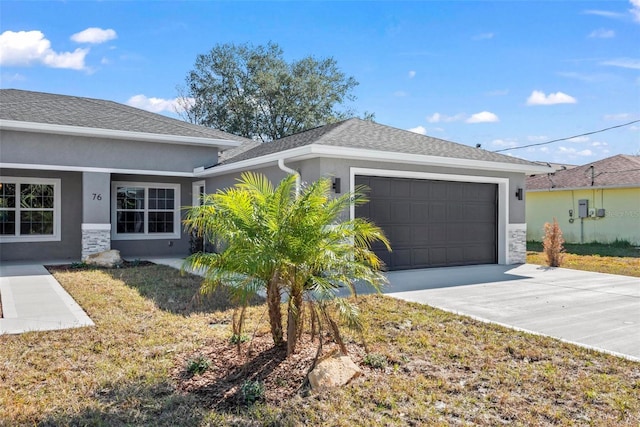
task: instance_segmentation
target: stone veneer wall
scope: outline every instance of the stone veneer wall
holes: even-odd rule
[[[510,224],[508,228],[508,255],[507,253],[508,264],[513,264],[526,263],[526,232],[527,228],[526,224]]]
[[[105,251],[111,250],[111,228],[110,224],[82,224],[82,260],[84,261],[89,255]]]

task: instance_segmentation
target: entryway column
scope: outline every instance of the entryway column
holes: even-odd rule
[[[86,259],[88,255],[105,251],[111,249],[110,197],[110,173],[83,172],[82,199],[82,209],[83,213],[82,226],[82,260]]]

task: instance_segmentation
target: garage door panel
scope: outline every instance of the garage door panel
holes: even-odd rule
[[[428,226],[428,235],[430,243],[436,245],[442,244],[447,241],[447,236],[445,224],[437,223],[430,223]]]
[[[412,227],[408,225],[395,225],[391,227],[391,237],[398,247],[412,247]]]
[[[411,238],[411,242],[413,247],[418,247],[427,245],[430,241],[429,230],[428,226],[424,225],[417,225],[413,227]]]
[[[397,269],[406,269],[411,268],[412,264],[411,259],[412,252],[411,249],[397,249],[399,250],[394,249],[391,253],[391,258],[392,260],[391,265]]]
[[[429,216],[429,204],[424,202],[414,202],[411,206],[411,222],[415,224],[419,224],[424,222]]]
[[[411,207],[411,202],[407,200],[408,201],[401,201],[391,204],[391,216],[394,222],[407,223],[412,222]]]
[[[429,212],[428,217],[428,221],[431,222],[446,221],[447,217],[447,207],[446,202],[435,202],[430,203],[428,211]]]
[[[369,203],[370,206],[369,217],[371,219],[379,225],[386,224],[390,223],[392,219],[391,212],[391,203],[387,200],[377,199],[373,200],[373,198]]]
[[[389,255],[383,245],[377,244],[373,246],[374,251],[384,260],[390,270],[497,262],[497,185],[490,184],[378,177],[356,177],[356,184],[369,183],[371,190],[369,208],[356,207],[356,216],[369,218],[384,230],[394,251]]]

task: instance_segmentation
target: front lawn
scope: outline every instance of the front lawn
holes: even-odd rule
[[[588,243],[590,244],[564,244],[565,250],[564,261],[561,266],[564,268],[640,277],[640,249],[625,243],[614,244],[610,244]],[[541,265],[547,265],[545,256],[542,250],[542,243],[536,242],[527,242],[527,263]]]
[[[382,296],[366,296],[359,299],[366,327],[364,336],[370,356],[366,357],[359,335],[344,333],[355,362],[361,365],[365,374],[346,387],[332,392],[312,393],[287,383],[291,371],[304,372],[310,359],[301,354],[299,358],[285,361],[259,349],[268,333],[265,306],[257,300],[248,312],[248,341],[244,348],[254,342],[252,355],[237,356],[229,340],[232,311],[225,291],[204,299],[196,296],[201,279],[161,266],[142,266],[128,269],[58,271],[54,275],[94,321],[97,327],[0,337],[0,425],[163,425],[167,426],[232,425],[325,425],[329,426],[376,425],[578,425],[637,426],[640,421],[640,364],[557,341],[484,323],[417,304],[409,303]],[[229,359],[266,360],[262,365],[233,372],[234,377],[270,365],[254,378],[268,384],[264,399],[253,406],[233,406],[212,398],[232,375],[220,379],[224,353]],[[188,369],[201,359],[212,362],[203,375],[188,374]],[[279,393],[278,389],[294,391],[288,394]]]

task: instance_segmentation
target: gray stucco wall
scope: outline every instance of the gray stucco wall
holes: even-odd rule
[[[82,173],[69,172],[41,171],[2,169],[0,175],[4,176],[19,177],[60,178],[61,182],[61,241],[47,242],[24,242],[0,243],[0,261],[25,261],[56,260],[79,261],[81,257],[82,192]],[[4,140],[2,148],[4,151]]]
[[[0,134],[2,143],[1,162],[12,163],[105,168],[158,171],[193,172],[194,168],[202,166],[207,167],[216,163],[218,151],[216,147],[189,146],[172,144],[95,138],[10,131],[2,130]]]
[[[144,259],[150,257],[184,257],[190,254],[190,242],[189,235],[185,233],[181,224],[180,229],[180,238],[176,239],[125,240],[112,240],[111,247],[120,251],[123,258],[128,259]],[[193,179],[185,178],[132,175],[112,174],[111,181],[150,182],[180,184],[180,207],[187,207],[192,205],[192,185]],[[182,211],[182,217],[184,217],[184,211]]]
[[[507,198],[509,205],[509,223],[525,223],[525,200],[520,201],[516,199],[515,192],[517,188],[524,188],[525,182],[525,174],[466,169],[403,164],[398,163],[349,160],[330,158],[318,158],[294,162],[286,162],[287,166],[298,171],[301,175],[303,181],[312,182],[324,176],[341,177],[342,192],[349,191],[350,171],[351,167],[422,172],[444,174],[479,176],[485,176],[509,179],[509,193]],[[240,173],[211,177],[206,180],[207,192],[213,192],[217,189],[224,188],[234,185]],[[275,165],[253,170],[264,174],[275,184],[287,174]]]
[[[83,200],[82,198],[83,212],[83,223],[104,224],[110,222],[110,173],[83,172],[82,175]]]

